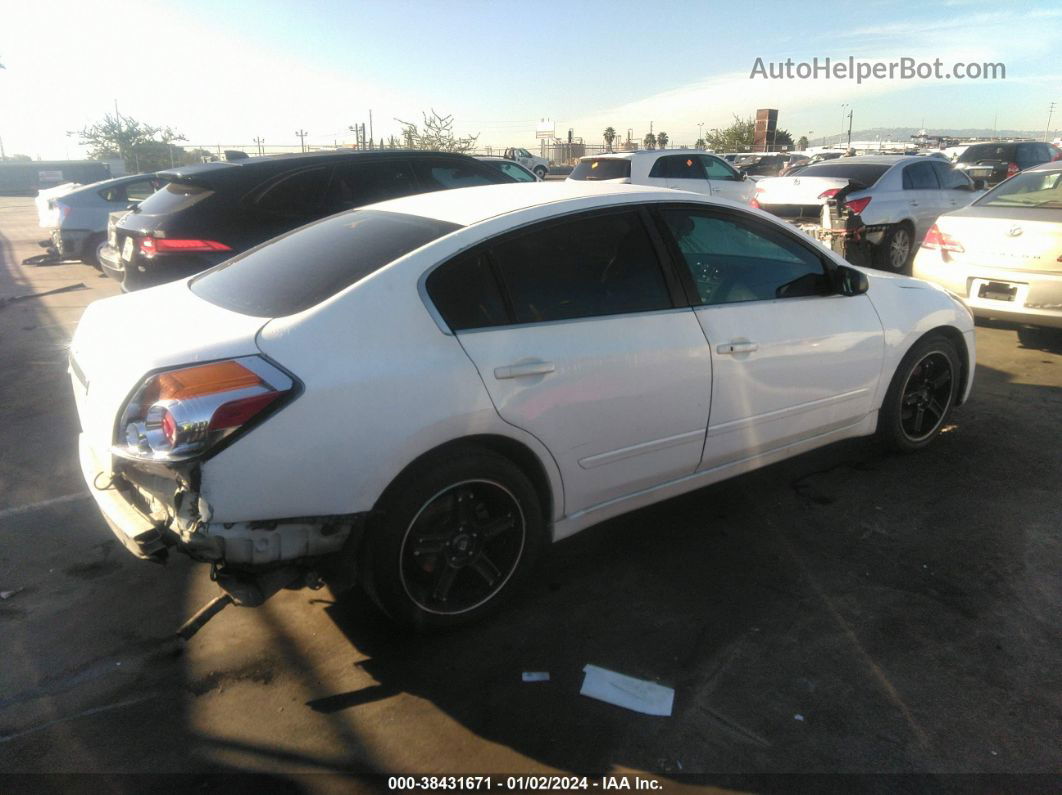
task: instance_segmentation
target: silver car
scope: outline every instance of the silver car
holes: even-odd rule
[[[1027,169],[1000,184],[968,206],[941,216],[929,231],[914,261],[914,276],[939,284],[963,299],[976,316],[1001,319],[1023,324],[1018,333],[1023,344],[1037,348],[1044,328],[1062,329],[1062,160]]]
[[[42,227],[47,219],[53,245],[63,259],[79,259],[96,267],[100,267],[100,258],[107,243],[108,216],[114,211],[128,209],[149,196],[166,183],[155,174],[149,173],[111,179],[84,186],[76,186],[70,191],[57,196],[47,196],[47,207],[41,210]]]
[[[941,159],[916,156],[856,156],[809,164],[793,176],[760,179],[756,184],[756,204],[766,211],[795,222],[819,223],[824,203],[846,189],[845,203],[849,212],[858,214],[867,231],[874,267],[905,273],[917,246],[939,215],[964,207],[980,194],[973,180]]]

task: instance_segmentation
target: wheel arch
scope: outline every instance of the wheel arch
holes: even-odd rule
[[[411,461],[391,480],[375,504],[380,505],[392,490],[417,468],[428,464],[431,460],[449,455],[461,448],[470,446],[488,449],[511,460],[530,480],[538,497],[543,517],[549,527],[553,524],[555,507],[564,497],[554,488],[554,478],[559,486],[559,473],[553,476],[538,454],[524,443],[511,437],[498,434],[482,433],[452,439],[424,452]]]
[[[970,373],[971,364],[969,354],[969,350],[962,331],[951,325],[940,325],[928,330],[912,340],[899,358],[900,363],[914,347],[922,341],[932,336],[943,336],[954,345],[959,356],[960,364],[960,387],[954,406],[962,405]]]

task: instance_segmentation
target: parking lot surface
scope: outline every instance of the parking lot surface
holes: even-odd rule
[[[1062,708],[1062,536],[1062,347],[1020,348],[1013,327],[980,326],[974,396],[930,449],[912,456],[885,455],[871,439],[843,443],[596,526],[549,551],[532,585],[494,619],[458,632],[428,637],[400,634],[358,592],[284,591],[260,609],[227,608],[182,649],[173,640],[174,629],[217,592],[205,568],[176,555],[165,567],[135,560],[112,537],[84,487],[76,462],[77,420],[67,374],[65,346],[85,305],[118,293],[116,284],[80,262],[37,268],[20,266],[42,236],[29,198],[0,198],[0,590],[0,772],[261,772],[283,782],[305,772],[419,773],[640,772],[666,780],[728,784],[727,773],[1059,773]],[[578,695],[586,663],[674,687],[674,712],[669,718],[640,715]],[[11,302],[7,298],[80,284],[77,290]],[[549,671],[550,682],[522,683],[522,671]]]

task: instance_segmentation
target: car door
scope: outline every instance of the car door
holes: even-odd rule
[[[711,358],[703,333],[673,274],[664,270],[644,212],[629,207],[620,211],[598,212],[545,221],[475,249],[441,266],[426,279],[427,292],[475,365],[502,419],[536,436],[552,453],[563,477],[565,513],[570,514],[693,473],[701,457],[711,393]]]
[[[883,360],[883,328],[868,297],[836,295],[821,254],[794,235],[740,211],[678,206],[661,209],[659,218],[697,306],[695,312],[710,345],[713,362],[713,396],[707,437],[700,469],[710,469],[753,458],[860,422],[871,410]]]
[[[691,154],[671,155],[659,158],[650,174],[664,177],[668,188],[710,195],[711,188],[699,156]]]
[[[942,212],[945,212],[963,207],[970,203],[976,196],[972,180],[962,172],[943,162],[934,162],[932,165],[937,174],[938,180],[946,199],[947,205]]]
[[[747,204],[754,195],[755,185],[753,181],[747,179],[721,159],[711,155],[701,155],[700,157],[710,189],[712,195]]]
[[[902,174],[902,184],[909,215],[915,223],[915,242],[920,241],[939,215],[951,209],[949,199],[941,187],[931,161],[924,159],[904,166]]]

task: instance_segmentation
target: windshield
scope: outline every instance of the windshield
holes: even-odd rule
[[[801,171],[800,178],[811,177],[844,178],[866,187],[873,186],[891,166],[887,165],[849,163],[829,161],[825,161],[809,165]]]
[[[1012,147],[1008,145],[985,144],[970,146],[958,157],[958,162],[966,163],[975,162],[981,160],[1012,160],[1011,151]]]
[[[1062,171],[1037,172],[1032,171],[1021,173],[997,186],[974,204],[978,206],[1032,207],[1050,209],[1062,209]]]
[[[576,180],[595,181],[629,178],[631,173],[631,164],[629,159],[621,158],[592,158],[581,160],[570,174],[570,179]]]
[[[295,314],[319,303],[404,255],[460,227],[456,224],[414,216],[370,210],[357,210],[336,215],[297,229],[229,260],[193,279],[189,287],[198,296],[221,307],[252,316],[275,317]]]
[[[208,198],[213,195],[214,191],[202,186],[177,181],[170,183],[161,189],[147,197],[139,206],[138,212],[148,215],[165,215],[181,211]]]

